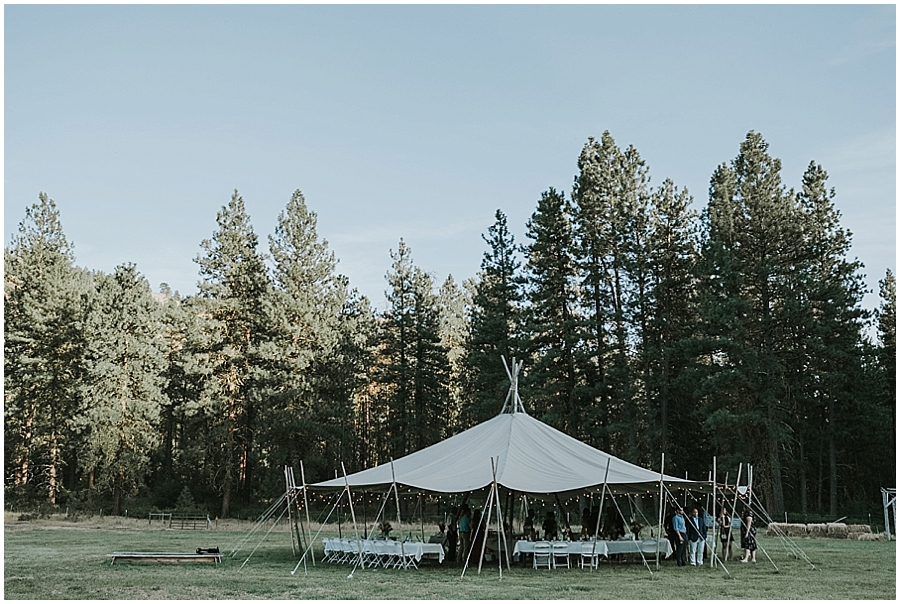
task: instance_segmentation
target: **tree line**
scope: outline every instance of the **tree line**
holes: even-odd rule
[[[85,505],[102,502],[119,515],[130,498],[169,508],[185,490],[217,516],[228,517],[283,492],[283,466],[303,463],[307,482],[333,478],[344,463],[348,473],[398,458],[495,416],[509,388],[500,355],[526,360],[519,387],[530,414],[591,445],[643,466],[657,468],[665,452],[667,473],[706,479],[715,455],[720,469],[753,462],[755,482],[772,514],[877,511],[880,487],[895,485],[895,280],[889,269],[880,283],[880,305],[874,312],[863,309],[863,266],[848,257],[852,236],[842,226],[824,168],[811,161],[796,191],[782,183],[781,165],[759,133],[749,132],[734,159],[713,169],[706,208],[696,213],[689,192],[668,179],[653,188],[646,164],[633,146],[622,149],[607,132],[583,145],[570,194],[551,188],[540,194],[522,245],[516,242],[500,209],[483,237],[486,248],[478,274],[458,284],[451,275],[440,285],[413,261],[411,248],[401,239],[390,255],[386,308],[380,312],[343,277],[300,190],[287,203],[264,252],[238,192],[218,213],[211,238],[200,243],[198,292],[183,297],[163,283],[156,294],[134,264],[124,262],[110,274],[78,267],[55,203],[42,192],[5,250],[5,491],[7,502]]]

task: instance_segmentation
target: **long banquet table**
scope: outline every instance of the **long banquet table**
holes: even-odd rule
[[[402,543],[394,540],[374,539],[369,540],[343,539],[332,539],[322,538],[327,559],[335,552],[343,552],[347,554],[342,561],[349,562],[355,560],[356,552],[361,551],[365,552],[367,543],[376,543],[380,545],[381,554],[398,557],[404,555],[413,557],[416,562],[420,562],[424,558],[437,558],[439,564],[443,562],[445,555],[444,547],[438,543],[426,543],[418,541],[406,541]]]
[[[587,541],[564,541],[567,545],[569,555],[581,556],[583,545],[593,545],[594,551],[597,555],[606,557],[618,554],[637,554],[642,553],[646,556],[651,554],[655,556],[658,544],[660,553],[667,558],[672,554],[671,545],[667,539],[646,539],[644,540],[619,540],[615,541],[599,540],[595,542]],[[513,552],[514,556],[533,553],[535,542],[521,540],[516,542]],[[560,543],[551,541],[550,543]]]

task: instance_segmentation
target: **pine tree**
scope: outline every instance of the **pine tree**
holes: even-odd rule
[[[635,350],[634,343],[640,341],[648,320],[649,255],[648,210],[650,198],[648,169],[633,145],[622,152],[608,132],[604,132],[599,142],[590,137],[578,160],[579,173],[576,177],[572,195],[573,234],[578,244],[574,254],[581,276],[579,304],[585,311],[586,334],[584,350],[580,354],[594,403],[588,409],[595,412],[582,420],[601,447],[632,459],[637,455],[637,436],[646,422],[646,398],[639,397],[639,385],[633,376],[649,369],[634,366]]]
[[[197,416],[203,388],[204,375],[202,327],[204,320],[198,304],[201,300],[191,297],[185,299],[161,284],[161,326],[159,335],[166,358],[162,375],[164,382],[159,421],[160,442],[155,456],[154,471],[149,479],[161,499],[158,503],[160,508],[172,505],[165,495],[173,496],[182,482],[196,485],[208,483],[209,479],[196,470],[204,468],[203,464],[184,458],[193,445],[191,435],[198,436],[207,432],[195,424],[204,424]],[[176,464],[176,458],[187,462],[182,464]]]
[[[433,290],[433,281],[429,275],[413,265],[410,250],[401,238],[397,253],[390,254],[394,261],[392,269],[386,276],[391,287],[388,293],[388,309],[383,316],[379,354],[381,360],[380,395],[382,402],[383,420],[387,441],[384,445],[389,456],[398,457],[436,442],[446,433],[448,400],[447,352],[440,342],[440,319],[437,298]]]
[[[786,360],[789,350],[791,279],[802,252],[801,222],[793,193],[785,190],[780,177],[781,161],[768,155],[768,145],[759,134],[750,131],[731,166],[720,166],[711,179],[703,268],[701,272],[705,354],[708,361],[707,376],[701,386],[707,404],[702,414],[719,450],[738,453],[757,462],[756,485],[765,495],[768,509],[776,515],[784,510],[782,447],[789,440]],[[734,450],[735,442],[747,449]]]
[[[798,198],[803,234],[803,246],[793,272],[795,288],[785,307],[796,311],[789,321],[796,342],[784,361],[794,391],[801,391],[799,415],[819,419],[827,441],[829,461],[829,509],[831,514],[837,514],[838,498],[838,443],[849,435],[840,427],[854,424],[852,417],[845,414],[854,404],[854,375],[859,373],[862,364],[860,343],[865,312],[860,306],[866,288],[860,273],[861,263],[846,260],[851,247],[850,234],[840,227],[840,216],[833,204],[835,191],[827,188],[827,173],[812,161],[803,176],[803,186]],[[805,466],[801,460],[801,484],[806,483]],[[805,437],[805,430],[798,426],[792,431],[801,437]]]
[[[113,515],[121,515],[124,496],[144,485],[143,479],[150,469],[150,457],[159,440],[157,426],[160,410],[165,401],[163,377],[166,361],[161,339],[161,307],[151,296],[150,286],[131,263],[116,268],[114,275],[100,275],[95,279],[96,292],[87,324],[87,347],[84,364],[83,394],[84,411],[72,421],[85,435],[79,463],[96,479],[96,486],[107,488],[113,495]]]
[[[280,351],[275,390],[263,424],[275,456],[284,455],[284,463],[304,460],[313,472],[322,463],[321,436],[327,435],[329,440],[341,440],[329,417],[333,409],[324,408],[320,390],[322,376],[328,374],[325,360],[339,342],[338,325],[347,290],[345,281],[335,271],[337,262],[326,241],[318,240],[316,214],[308,210],[303,194],[297,189],[279,216],[274,236],[269,237],[271,255],[275,263],[274,272],[278,347]]]
[[[611,448],[611,436],[609,427],[615,414],[617,394],[611,375],[617,373],[611,357],[616,346],[615,318],[621,315],[621,305],[616,297],[617,267],[614,263],[617,238],[616,217],[620,194],[622,154],[609,132],[605,130],[599,142],[590,136],[578,159],[579,173],[576,177],[572,191],[573,211],[573,233],[578,245],[575,253],[582,279],[580,305],[585,308],[587,331],[585,339],[584,355],[589,359],[592,372],[588,379],[591,389],[593,417],[584,418],[586,424],[591,425],[591,440],[608,452]]]
[[[645,444],[657,453],[664,452],[687,466],[700,436],[696,421],[687,411],[695,407],[689,371],[691,365],[689,345],[697,318],[694,273],[698,256],[696,215],[690,208],[692,199],[685,188],[680,190],[668,178],[653,194],[648,231],[648,279],[647,304],[642,335],[639,341],[641,366],[645,368],[645,395],[655,429],[650,431],[652,440]],[[669,440],[670,422],[679,427],[679,434],[694,434],[695,438]]]
[[[886,388],[885,399],[889,401],[896,401],[896,282],[895,277],[891,270],[887,269],[885,278],[879,282],[879,291],[881,303],[877,312],[877,321],[879,340],[879,364],[886,377],[885,384]],[[891,425],[897,425],[892,420]],[[890,409],[895,410],[894,404]]]
[[[271,305],[270,285],[262,256],[257,252],[257,240],[241,197],[235,192],[230,201],[217,215],[218,228],[211,239],[201,242],[204,253],[196,259],[201,268],[200,297],[205,301],[209,344],[204,354],[208,374],[202,397],[207,415],[215,417],[214,432],[210,435],[214,448],[214,463],[221,469],[222,517],[230,516],[233,495],[239,488],[246,498],[250,493],[251,471],[257,461],[252,458],[258,418],[266,393],[272,362],[278,351],[271,343],[270,325]]]
[[[471,306],[471,295],[467,289],[457,285],[452,275],[448,275],[438,293],[440,324],[439,330],[441,345],[447,352],[450,405],[447,410],[447,422],[446,429],[448,434],[455,433],[464,399],[465,385],[463,381],[465,344],[468,339],[468,310]]]
[[[482,237],[490,248],[484,254],[472,296],[471,325],[465,344],[463,377],[467,394],[461,427],[466,428],[491,418],[499,412],[508,390],[508,379],[500,356],[505,356],[509,364],[515,358],[522,359],[525,350],[521,341],[523,296],[522,277],[519,272],[521,265],[517,258],[517,247],[513,236],[508,229],[506,215],[498,209],[495,214],[495,222]]]
[[[86,297],[89,290],[89,275],[75,268],[72,247],[64,235],[56,205],[46,194],[40,193],[39,202],[28,208],[10,247],[5,249],[4,317],[5,323],[4,364],[5,444],[7,484],[25,494],[38,494],[55,504],[63,488],[63,469],[74,472],[75,436],[69,422],[81,405],[78,389],[84,346],[83,323],[87,313]]]
[[[573,241],[569,205],[563,194],[551,189],[543,193],[536,210],[527,223],[527,237],[533,241],[528,248],[526,269],[530,286],[526,294],[530,304],[527,311],[526,330],[531,360],[527,381],[536,415],[551,425],[578,438],[583,430],[583,415],[587,405],[582,375],[576,365],[576,349],[582,337],[579,327],[583,321],[577,312],[576,267],[572,249]]]

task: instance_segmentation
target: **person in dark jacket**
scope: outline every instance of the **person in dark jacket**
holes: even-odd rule
[[[697,505],[692,509],[691,514],[686,523],[689,552],[690,565],[703,565],[704,549],[708,527],[706,523],[705,513],[701,515],[699,507]]]

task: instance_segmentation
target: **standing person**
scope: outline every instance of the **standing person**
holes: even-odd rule
[[[544,540],[556,540],[558,533],[558,526],[553,511],[548,511],[546,513],[542,528],[544,532]]]
[[[719,535],[722,546],[722,552],[723,560],[730,560],[733,556],[733,540],[731,532],[732,528],[731,521],[731,517],[727,515],[726,508],[722,506],[717,522],[719,527]]]
[[[749,561],[756,562],[756,551],[757,547],[756,538],[756,528],[753,522],[754,519],[752,513],[748,510],[745,515],[741,524],[741,546],[745,553],[741,561],[743,564]]]
[[[699,514],[699,508],[695,506],[691,511],[691,515],[687,520],[687,530],[690,565],[694,566],[698,565],[703,565],[703,560],[705,540],[707,529],[705,517]]]
[[[470,511],[467,503],[462,505],[460,516],[458,523],[458,529],[460,545],[457,555],[457,561],[464,562],[468,554],[471,543],[471,524]]]
[[[527,513],[523,525],[523,531],[525,539],[530,541],[535,540],[534,529],[534,516],[535,514],[534,509],[530,509]]]
[[[458,508],[455,506],[451,507],[447,527],[447,556],[450,561],[455,561],[457,556],[458,530]]]
[[[686,527],[683,508],[679,506],[676,511],[676,515],[672,518],[672,526],[675,533],[676,541],[676,560],[678,566],[686,566],[686,557],[685,553],[687,536],[686,533]]]
[[[585,507],[582,512],[581,519],[581,532],[580,536],[582,540],[590,539],[590,534],[594,527],[590,526],[591,508]]]

